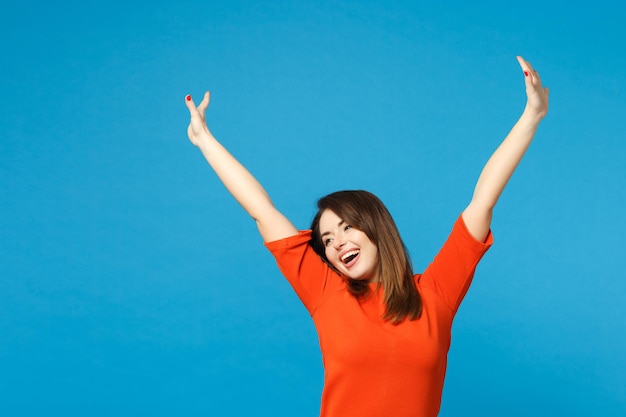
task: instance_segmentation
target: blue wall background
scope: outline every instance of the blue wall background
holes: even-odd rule
[[[208,117],[212,131],[264,184],[276,203],[298,227],[307,228],[318,197],[338,189],[364,188],[379,194],[395,217],[418,270],[427,266],[470,197],[481,167],[521,113],[525,101],[523,77],[514,56],[520,54],[532,62],[551,91],[551,108],[530,150],[498,204],[493,225],[496,244],[481,263],[473,285],[457,317],[441,416],[618,416],[626,414],[625,250],[626,160],[624,117],[626,110],[625,6],[618,2],[499,2],[249,1],[12,3],[0,16],[0,80],[0,415],[30,415],[206,415],[317,416],[323,379],[321,361],[312,321],[274,265],[251,221],[226,192],[186,136],[188,117],[183,96],[213,91]]]

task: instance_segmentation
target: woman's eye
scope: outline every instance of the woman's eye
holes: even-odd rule
[[[326,238],[323,242],[324,246],[328,246],[332,241],[332,239],[328,238],[327,240]]]
[[[344,231],[346,231],[352,228],[352,226],[348,225],[347,224],[344,228]]]

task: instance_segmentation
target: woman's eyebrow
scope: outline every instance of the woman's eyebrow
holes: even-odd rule
[[[322,233],[320,237],[323,237],[329,234],[331,234],[331,232],[329,231],[325,231],[327,232]],[[339,227],[346,222],[344,220],[340,220],[340,221],[337,225],[337,227]]]

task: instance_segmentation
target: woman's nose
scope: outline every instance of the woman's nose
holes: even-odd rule
[[[345,240],[344,238],[340,236],[336,236],[334,240],[333,241],[333,246],[337,249],[339,249],[345,245]]]

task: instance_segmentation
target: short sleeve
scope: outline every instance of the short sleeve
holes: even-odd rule
[[[477,241],[469,232],[461,215],[455,223],[451,232],[443,246],[425,271],[420,279],[425,285],[432,285],[452,311],[456,312],[470,285],[477,265],[483,256],[493,243],[493,237],[490,230],[484,242]]]
[[[309,243],[311,236],[311,230],[301,231],[297,234],[280,240],[264,243],[275,258],[279,268],[291,285],[311,315],[312,315],[321,302],[325,287],[331,270],[313,250]]]

